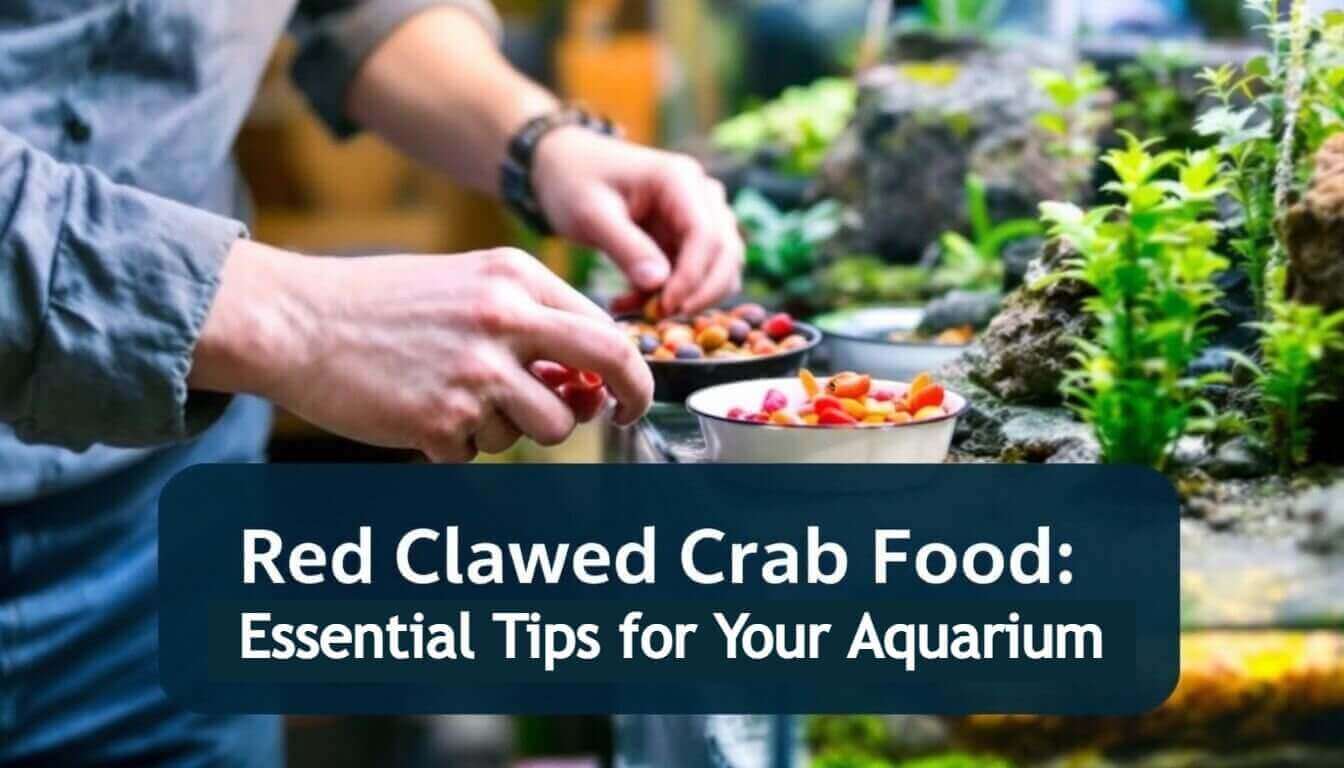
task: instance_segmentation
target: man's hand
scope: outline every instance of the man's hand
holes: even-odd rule
[[[556,231],[576,241],[609,253],[638,290],[662,290],[663,310],[669,314],[694,314],[739,291],[745,250],[722,184],[706,175],[698,163],[688,157],[629,144],[579,128],[558,129],[539,143],[532,178],[540,202]]]
[[[372,444],[419,449],[436,462],[468,462],[477,452],[500,453],[525,434],[548,446],[564,441],[576,425],[575,414],[556,393],[528,370],[542,359],[601,374],[619,403],[617,421],[628,424],[641,416],[650,404],[653,386],[646,364],[605,313],[526,254],[509,248],[454,256],[404,256],[339,259],[300,257],[244,241],[236,245],[226,264],[220,290],[202,332],[189,382],[194,389],[260,394],[320,427]]]
[[[563,128],[541,139],[534,161],[532,178],[540,203],[559,233],[609,253],[640,291],[663,290],[664,309],[670,313],[693,313],[725,298],[739,288],[744,249],[722,188],[690,158],[629,144],[577,128]],[[509,139],[529,119],[559,108],[556,98],[509,66],[484,28],[461,8],[445,7],[420,13],[399,28],[365,60],[350,87],[348,107],[352,117],[418,159],[483,192],[496,193]]]

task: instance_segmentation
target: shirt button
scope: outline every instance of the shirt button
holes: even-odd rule
[[[64,122],[64,129],[67,136],[71,141],[81,144],[85,143],[90,139],[92,134],[91,127],[83,120],[76,116],[69,116]]]

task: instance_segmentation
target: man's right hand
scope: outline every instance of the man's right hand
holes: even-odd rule
[[[226,262],[218,294],[202,330],[188,382],[193,389],[259,394],[324,429],[371,444],[419,449],[436,462],[468,462],[478,452],[501,453],[524,434],[547,446],[564,441],[576,426],[574,412],[528,368],[543,359],[600,374],[618,402],[616,421],[627,425],[642,416],[651,401],[653,385],[646,363],[607,314],[524,252],[503,249],[450,256],[396,256],[343,259],[303,257],[240,240]]]

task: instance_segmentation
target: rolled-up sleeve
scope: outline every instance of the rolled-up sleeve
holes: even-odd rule
[[[293,65],[293,77],[316,111],[338,137],[345,138],[358,132],[358,127],[346,114],[346,100],[348,89],[364,60],[400,25],[418,13],[437,7],[456,7],[470,12],[498,40],[501,33],[500,20],[489,0],[301,0],[292,29],[299,43],[299,51]]]
[[[232,245],[247,232],[242,224],[114,182],[91,168],[63,163],[0,128],[0,420],[10,424],[22,440],[81,449],[95,443],[141,447],[179,440],[204,429],[225,408],[227,397],[188,394],[187,379],[198,335],[215,294],[223,262]]]

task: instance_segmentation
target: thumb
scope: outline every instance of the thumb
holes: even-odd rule
[[[669,259],[648,233],[634,222],[624,201],[613,191],[604,189],[593,197],[585,207],[585,215],[580,217],[581,231],[576,233],[582,241],[607,253],[637,290],[648,292],[660,289],[671,274]]]

